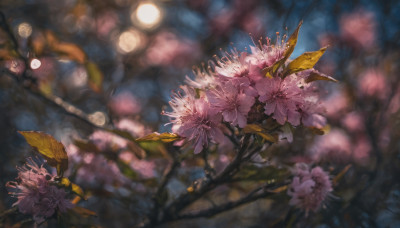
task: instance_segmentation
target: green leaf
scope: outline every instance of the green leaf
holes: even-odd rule
[[[89,86],[96,92],[100,92],[102,91],[103,75],[102,73],[96,64],[90,61],[89,61],[85,63],[85,66],[88,73],[89,79],[88,78]]]
[[[337,80],[327,75],[321,73],[317,71],[314,71],[310,73],[310,74],[305,80],[306,83],[309,83],[313,81],[320,80],[325,80],[334,82],[338,82]]]
[[[244,129],[243,128],[244,133],[254,133],[260,136],[264,139],[270,142],[277,142],[279,138],[266,132],[268,131],[261,126],[257,124],[249,124],[247,125],[246,125]]]
[[[67,188],[68,189],[83,199],[86,200],[84,193],[82,189],[79,185],[75,184],[68,179],[69,178],[63,177],[60,182],[60,185]]]
[[[287,48],[284,54],[284,57],[271,66],[263,69],[262,72],[266,77],[270,77],[272,78],[273,76],[277,71],[287,60],[293,52],[297,43],[299,31],[302,25],[303,21],[300,21],[296,29],[291,35],[286,43],[288,47]]]
[[[309,69],[313,68],[314,66],[319,60],[324,53],[328,47],[324,47],[317,51],[311,52],[306,52],[301,55],[289,63],[287,67],[285,69],[283,73],[283,75],[288,75]]]
[[[17,131],[22,134],[30,146],[31,146],[46,159],[48,164],[51,166],[56,167],[58,176],[62,176],[64,171],[68,168],[68,157],[63,144],[56,140],[52,136],[42,132],[30,131]]]
[[[178,135],[174,133],[167,133],[169,132],[161,133],[155,132],[153,133],[152,133],[143,137],[139,138],[136,140],[137,142],[152,141],[153,141],[172,142],[178,140],[182,138]]]

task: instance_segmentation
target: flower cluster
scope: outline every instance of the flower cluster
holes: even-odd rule
[[[307,214],[310,210],[315,212],[319,210],[323,202],[329,195],[332,190],[332,186],[331,182],[327,173],[323,171],[321,167],[316,167],[311,170],[306,164],[302,163],[298,163],[295,168],[293,172],[295,176],[288,190],[288,194],[292,197],[289,204],[305,210]]]
[[[24,166],[18,168],[19,172],[18,177],[16,182],[8,182],[6,186],[14,190],[9,193],[19,199],[14,205],[18,205],[19,211],[25,214],[31,214],[36,223],[42,223],[45,219],[54,215],[56,211],[63,213],[74,206],[70,201],[66,198],[67,194],[65,190],[56,186],[55,185],[55,176],[49,174],[47,170],[41,166],[40,167],[30,158]]]
[[[323,77],[325,81],[330,77],[320,73],[311,67],[298,70],[290,70],[290,55],[294,47],[293,43],[280,41],[272,45],[269,38],[264,45],[261,41],[258,46],[250,47],[251,53],[234,51],[227,53],[222,57],[215,60],[208,69],[198,69],[194,70],[195,79],[187,78],[187,85],[182,86],[180,91],[174,93],[170,102],[172,112],[164,112],[171,120],[173,132],[194,143],[194,153],[199,153],[208,146],[208,142],[222,143],[224,136],[222,132],[227,124],[232,127],[245,128],[247,124],[260,123],[271,117],[280,125],[288,123],[293,126],[303,125],[308,127],[321,128],[326,124],[326,119],[321,115],[322,109],[319,104],[318,94],[312,82]]]

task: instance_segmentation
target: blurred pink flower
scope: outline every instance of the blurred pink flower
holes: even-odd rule
[[[322,109],[319,105],[314,102],[309,101],[305,101],[302,105],[299,106],[298,111],[300,113],[301,117],[301,122],[302,122],[304,126],[311,127],[315,127],[319,129],[323,128],[326,124],[327,122],[325,117],[318,113],[322,113],[321,109]]]
[[[63,213],[74,206],[66,197],[67,194],[64,189],[58,188],[50,183],[54,182],[54,176],[48,173],[46,169],[42,166],[40,167],[34,162],[32,158],[29,158],[25,166],[17,168],[19,172],[18,177],[16,182],[8,182],[6,186],[15,189],[10,194],[18,198],[17,202],[12,205],[18,205],[18,207],[20,212],[26,214],[32,214],[36,223],[42,223],[47,218],[53,216],[56,211]]]
[[[211,18],[209,22],[209,25],[211,29],[211,34],[213,34],[216,36],[229,36],[230,33],[234,24],[235,16],[234,10],[225,8],[221,10],[218,14],[211,16]]]
[[[349,131],[356,132],[361,132],[365,130],[364,123],[364,117],[359,113],[355,111],[353,112],[351,112],[345,115],[341,122]]]
[[[316,136],[315,142],[310,148],[309,152],[312,159],[317,162],[322,161],[344,162],[348,162],[352,160],[352,145],[349,136],[343,131],[339,129],[332,129],[328,134],[321,136]]]
[[[118,15],[115,11],[110,11],[107,11],[97,15],[99,16],[96,19],[96,29],[98,36],[102,38],[106,38],[110,35],[112,30],[116,27],[119,22]]]
[[[25,68],[24,62],[21,60],[6,60],[8,61],[4,61],[4,66],[13,73],[20,75],[24,72]]]
[[[112,133],[100,130],[96,130],[89,136],[89,140],[95,144],[98,148],[99,150],[104,151],[109,150],[113,151],[117,151],[121,148],[123,148],[127,146],[127,140],[123,138]],[[90,151],[88,152],[92,152],[94,151]]]
[[[109,106],[113,112],[119,116],[123,116],[132,115],[139,113],[141,110],[141,105],[137,98],[133,96],[130,92],[125,91],[123,92],[118,94],[112,97],[109,103]]]
[[[120,119],[116,124],[116,126],[118,129],[127,131],[134,137],[142,137],[146,135],[151,133],[151,130],[147,128],[140,122],[135,120],[127,119]]]
[[[363,10],[359,10],[347,14],[343,14],[343,15],[340,19],[340,32],[343,39],[348,42],[352,45],[357,47],[360,46],[363,48],[368,48],[374,44],[376,37],[376,25],[374,13]]]
[[[321,207],[323,203],[327,198],[332,190],[332,184],[329,177],[328,173],[324,172],[321,167],[317,166],[310,171],[310,168],[306,164],[302,163],[298,163],[295,168],[293,172],[294,176],[293,180],[288,190],[288,195],[292,197],[289,204],[297,207],[306,211],[306,217],[309,211],[317,212]]]
[[[380,99],[384,99],[387,97],[389,90],[388,82],[387,82],[385,77],[383,73],[378,69],[370,69],[365,72],[362,75],[358,80],[359,88],[362,95],[372,97],[376,97]]]
[[[348,109],[350,105],[350,101],[349,99],[343,90],[337,89],[331,94],[331,95],[323,100],[322,103],[328,104],[330,104],[325,106],[326,114],[327,116],[333,118],[340,118],[343,116],[343,112],[347,110]]]
[[[127,178],[121,173],[116,163],[112,161],[108,160],[102,155],[91,153],[81,153],[82,161],[79,165],[76,175],[76,182],[80,184],[89,188],[108,187],[118,186],[122,185],[127,182]]]
[[[302,90],[297,86],[297,82],[288,77],[282,80],[279,76],[271,79],[269,78],[265,78],[257,82],[256,88],[260,96],[259,100],[266,103],[265,108],[265,113],[269,115],[273,114],[273,117],[278,123],[283,124],[287,121],[295,126],[300,124],[300,114],[297,110],[297,105],[301,105],[304,101],[303,99]]]
[[[201,52],[199,44],[194,41],[184,38],[180,38],[175,34],[171,32],[167,31],[163,31],[158,33],[155,37],[153,42],[147,50],[145,54],[145,58],[146,62],[150,65],[155,65],[168,66],[172,65],[179,68],[187,66],[191,64],[195,60],[200,57]]]
[[[246,14],[240,22],[240,24],[243,30],[252,35],[256,37],[261,36],[265,33],[264,26],[262,21],[259,16],[252,12],[247,14]]]
[[[365,135],[360,135],[356,138],[356,142],[354,143],[353,150],[353,159],[359,163],[363,163],[368,160],[370,153],[372,149],[370,141]]]
[[[154,161],[148,160],[142,160],[137,158],[132,152],[128,151],[123,151],[119,156],[121,160],[128,164],[134,170],[138,173],[144,178],[151,178],[156,176],[156,172],[155,171],[157,166],[156,165]]]
[[[254,97],[246,95],[245,93],[240,92],[239,87],[233,85],[231,81],[226,82],[228,83],[222,83],[215,88],[207,91],[207,97],[210,103],[212,109],[214,109],[218,112],[221,112],[225,121],[230,123],[234,126],[239,125],[240,129],[247,125],[247,115],[255,101]]]

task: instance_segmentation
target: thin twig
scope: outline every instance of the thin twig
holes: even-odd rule
[[[11,214],[17,212],[17,207],[13,207],[0,213],[0,218],[1,218],[9,214]]]
[[[231,210],[240,206],[246,204],[250,203],[262,198],[265,198],[274,194],[276,193],[270,192],[265,190],[260,193],[256,194],[256,193],[261,191],[261,190],[265,189],[265,185],[257,188],[252,191],[246,196],[236,201],[230,202],[229,202],[207,209],[196,212],[183,214],[184,215],[179,215],[176,220],[187,219],[193,219],[203,217],[211,217],[221,213],[224,212]]]
[[[212,180],[207,179],[206,181],[201,182],[201,186],[196,190],[192,192],[187,192],[181,195],[170,204],[164,211],[163,216],[158,223],[159,224],[175,220],[180,212],[189,205],[198,200],[202,196],[206,193],[210,191],[221,184],[225,183],[227,179],[229,179],[234,171],[240,166],[243,156],[248,146],[248,142],[250,137],[250,135],[244,136],[242,144],[234,160],[226,167],[224,171]]]

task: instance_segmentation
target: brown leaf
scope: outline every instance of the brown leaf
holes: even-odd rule
[[[283,73],[283,75],[290,75],[290,74],[302,71],[313,68],[315,64],[319,61],[320,57],[323,55],[327,48],[328,47],[324,47],[317,51],[311,52],[306,52],[301,55],[289,63],[287,67],[285,69]]]
[[[140,142],[149,141],[157,141],[168,142],[172,142],[180,139],[182,138],[178,135],[174,133],[167,133],[169,132],[161,133],[155,132],[153,133],[152,133],[143,137],[137,139],[136,141]]]
[[[81,216],[86,218],[87,217],[92,216],[96,216],[98,215],[94,212],[88,209],[81,207],[75,206],[75,207],[71,209],[74,213],[79,214]]]
[[[87,57],[85,53],[78,45],[71,43],[64,42],[60,42],[56,37],[53,32],[49,31],[46,31],[46,34],[45,34],[47,42],[49,46],[52,50],[61,54],[66,55],[69,59],[77,61],[79,63],[83,64],[87,61]]]
[[[82,189],[79,185],[76,184],[71,182],[68,178],[64,177],[61,180],[60,184],[73,192],[73,193],[86,200],[84,193]]]
[[[284,57],[271,66],[263,69],[262,72],[266,77],[273,77],[273,76],[277,71],[287,60],[293,52],[297,43],[299,31],[302,25],[303,21],[300,21],[296,29],[291,35],[286,43],[288,46],[284,54]]]
[[[352,165],[350,164],[348,165],[338,174],[334,177],[332,181],[334,186],[337,185],[340,180],[347,172],[351,167]]]
[[[278,137],[268,133],[266,129],[261,126],[257,124],[249,124],[247,125],[246,125],[244,129],[243,128],[244,133],[253,133],[257,134],[263,138],[264,139],[270,142],[276,142],[278,141]]]
[[[327,75],[321,73],[317,71],[314,71],[310,73],[310,74],[305,80],[306,83],[309,83],[313,81],[320,80],[325,80],[334,82],[338,82],[337,80]]]
[[[56,140],[52,136],[42,132],[30,131],[17,131],[22,134],[28,143],[32,147],[45,158],[50,166],[56,167],[58,176],[62,176],[64,171],[68,168],[68,157],[63,144]]]

